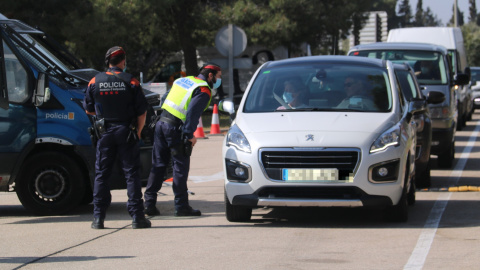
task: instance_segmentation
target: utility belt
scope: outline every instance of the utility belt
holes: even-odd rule
[[[167,123],[180,130],[183,125],[183,123],[181,120],[170,113],[168,111],[164,110],[165,111],[162,111],[161,115],[152,116],[151,121],[149,125],[149,128],[153,129],[154,131],[156,123],[159,121],[166,123]]]
[[[179,131],[181,131],[180,137],[180,141],[178,144],[171,146],[171,151],[172,155],[180,155],[190,157],[193,149],[192,143],[189,141],[187,136],[183,132],[183,123],[180,119],[168,112],[168,111],[164,110],[159,117],[157,115],[150,125],[151,129],[155,127],[156,122],[160,121],[168,124],[174,127]]]
[[[119,126],[124,126],[129,128],[129,133],[127,137],[127,143],[138,142],[139,140],[136,125],[136,119],[132,120],[130,123],[126,122],[116,121],[109,121],[102,118],[98,118],[97,116],[93,116],[93,126],[88,128],[93,146],[96,147],[97,142],[103,135],[106,131],[107,128]]]

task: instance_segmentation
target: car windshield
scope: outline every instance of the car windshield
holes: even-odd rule
[[[419,84],[426,85],[430,85],[447,84],[447,71],[445,63],[441,53],[430,51],[399,50],[398,50],[367,50],[355,52],[352,55],[389,60],[394,63],[408,63],[414,70]]]
[[[263,67],[255,79],[246,99],[243,111],[247,113],[260,112],[311,111],[344,111],[367,112],[389,112],[392,107],[392,98],[387,69],[347,64],[331,64],[319,65],[305,64],[303,65],[293,65],[277,67]]]
[[[480,69],[476,68],[472,68],[471,71],[471,79],[472,85],[475,85],[479,80],[480,82]]]

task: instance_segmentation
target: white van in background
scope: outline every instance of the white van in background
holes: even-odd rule
[[[470,76],[470,71],[467,60],[462,33],[460,28],[456,27],[414,27],[410,28],[402,28],[390,30],[388,35],[387,42],[410,42],[429,43],[443,46],[447,48],[449,57],[451,61],[451,70],[454,75],[455,76],[461,73],[465,73]],[[472,92],[469,85],[458,85],[456,91],[458,103],[458,122],[457,129],[461,129],[465,125],[467,120],[471,120],[473,111]]]

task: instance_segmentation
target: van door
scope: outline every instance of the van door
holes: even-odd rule
[[[15,166],[20,166],[21,162],[18,159],[22,151],[28,144],[34,142],[36,131],[36,108],[31,104],[32,88],[34,78],[32,72],[25,67],[29,67],[21,62],[7,44],[3,38],[0,44],[0,86],[3,91],[0,112],[0,190],[5,190],[8,186],[10,177],[13,173]]]

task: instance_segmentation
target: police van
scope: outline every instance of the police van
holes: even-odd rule
[[[15,191],[24,207],[35,214],[44,215],[64,214],[81,204],[89,204],[92,200],[92,189],[95,171],[95,151],[88,129],[92,124],[92,118],[86,114],[82,106],[84,91],[88,83],[99,71],[86,68],[73,56],[54,43],[45,33],[18,20],[9,19],[0,13],[0,29],[2,40],[0,44],[0,127],[0,191]],[[147,127],[142,133],[141,155],[142,179],[147,179],[151,164],[152,134]],[[116,166],[110,180],[111,189],[124,189],[126,185],[120,167]],[[148,102],[158,102],[158,94],[152,94],[147,97]],[[153,110],[150,105],[148,113],[152,114]]]

